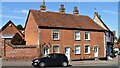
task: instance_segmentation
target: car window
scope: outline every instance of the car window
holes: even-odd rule
[[[53,54],[49,54],[48,56],[47,54],[47,57],[52,58],[54,58],[54,55]]]

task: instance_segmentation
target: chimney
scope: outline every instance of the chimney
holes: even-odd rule
[[[94,19],[97,15],[99,18],[98,12],[94,12]]]
[[[43,4],[41,4],[40,8],[41,12],[45,12],[46,10],[45,1],[43,0]]]
[[[79,15],[79,11],[77,7],[75,5],[73,13],[75,15]]]
[[[59,10],[59,12],[64,14],[65,13],[65,9],[63,4],[61,4],[61,6]]]

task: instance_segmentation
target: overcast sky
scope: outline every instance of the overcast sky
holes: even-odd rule
[[[60,4],[64,4],[65,5],[66,13],[68,13],[72,14],[73,12],[73,7],[76,6],[77,6],[79,10],[79,14],[82,15],[86,15],[92,18],[93,20],[94,14],[95,10],[96,11],[100,14],[102,19],[107,26],[113,31],[115,30],[118,34],[118,2],[46,2],[47,11],[59,12]],[[22,27],[24,27],[28,13],[29,9],[34,9],[38,10],[41,8],[39,8],[41,4],[41,2],[2,2],[2,6],[1,4],[0,7],[2,7],[2,15],[1,13],[0,17],[2,17],[2,23],[0,28],[4,25],[10,20],[12,20],[15,24],[16,25],[20,24],[24,26]],[[93,9],[96,8],[96,10]]]

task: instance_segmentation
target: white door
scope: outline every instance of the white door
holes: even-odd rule
[[[46,57],[49,53],[49,48],[48,47],[44,47],[43,50],[43,56]]]
[[[94,57],[96,57],[97,59],[98,55],[98,50],[99,52],[98,47],[99,46],[95,46],[94,49]]]
[[[70,48],[69,47],[65,47],[65,54],[67,57],[69,61],[70,59]]]

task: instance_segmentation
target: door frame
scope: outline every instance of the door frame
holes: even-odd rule
[[[99,46],[94,46],[94,57],[97,58],[99,57]],[[95,49],[96,47],[97,49],[97,56],[95,56],[95,52],[96,54]]]
[[[71,58],[71,50],[69,46],[65,47],[64,48],[64,53],[67,57],[69,61]],[[70,49],[69,52],[69,56],[67,56],[65,52],[66,50],[65,51],[66,48]]]
[[[50,50],[49,52],[49,47],[45,46],[43,47],[42,48],[42,52],[43,56],[47,56],[46,55],[49,54]],[[47,49],[48,49],[48,53],[45,55],[44,53],[47,53],[43,51]]]

